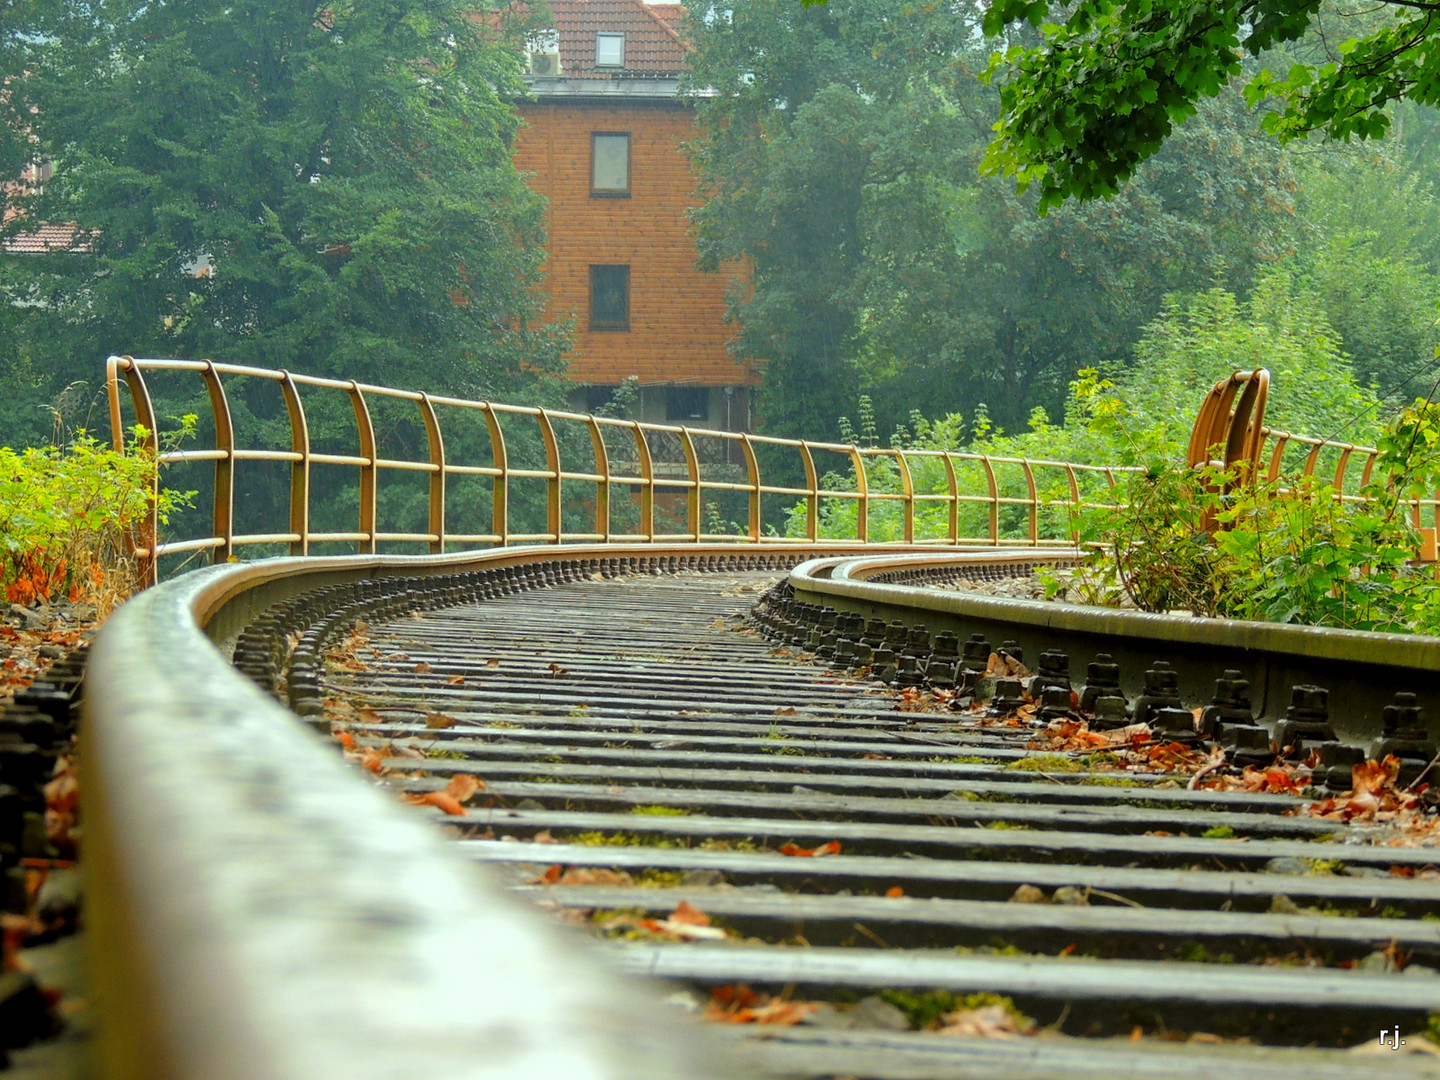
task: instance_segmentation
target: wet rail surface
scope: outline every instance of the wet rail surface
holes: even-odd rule
[[[419,592],[367,607],[337,607],[290,659],[288,699],[323,730],[344,730],[355,754],[412,797],[444,791],[460,775],[484,784],[458,815],[427,808],[467,854],[560,918],[605,938],[619,968],[677,982],[676,1012],[702,1010],[713,990],[743,984],[761,994],[823,1004],[800,1025],[718,1025],[765,1074],[808,1077],[1352,1076],[1361,1064],[1346,1047],[1378,1043],[1383,1031],[1417,1035],[1440,1000],[1440,886],[1420,876],[1434,852],[1363,845],[1343,824],[1284,814],[1302,800],[1286,796],[1185,790],[1163,774],[1126,774],[1125,787],[1083,771],[1051,775],[1007,767],[1030,755],[1031,728],[977,727],[962,716],[898,711],[896,690],[830,670],[760,634],[745,615],[781,571],[612,576],[550,573],[547,588],[496,588],[478,599],[460,590],[415,613]],[[1048,1032],[1033,1038],[964,1038],[906,1029],[896,991],[914,1000],[1001,994]],[[647,930],[685,902],[723,928],[681,942]],[[1387,1051],[1386,1075],[1434,1075],[1435,1058]],[[241,638],[236,663],[278,681]],[[1026,888],[1083,902],[1015,903]],[[1407,973],[1376,971],[1384,952],[1408,957]]]

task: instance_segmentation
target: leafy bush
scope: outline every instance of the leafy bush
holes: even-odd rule
[[[1235,486],[1227,495],[1223,488],[1238,478],[1210,467],[1199,471],[1159,464],[1132,479],[1127,497],[1118,509],[1090,512],[1081,526],[1084,538],[1098,544],[1077,573],[1082,595],[1091,602],[1127,602],[1150,612],[1181,608],[1205,615],[1372,630],[1440,634],[1440,585],[1429,567],[1412,564],[1420,540],[1411,523],[1408,500],[1433,493],[1440,478],[1440,406],[1420,399],[1391,422],[1378,441],[1380,454],[1370,482],[1353,499],[1311,476]],[[1213,538],[1202,526],[1207,514],[1221,527]]]
[[[156,464],[143,445],[149,433],[137,425],[132,431],[132,446],[123,454],[105,447],[83,429],[65,447],[43,446],[16,451],[0,446],[0,583],[9,601],[27,604],[60,596],[94,601],[103,608],[124,597],[133,585],[133,566],[127,554],[126,538],[147,516],[153,497],[161,524],[172,510],[188,503],[193,494],[162,490],[157,498],[151,493]],[[195,417],[185,417],[177,440],[193,428]]]

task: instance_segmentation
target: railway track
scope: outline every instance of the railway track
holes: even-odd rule
[[[778,558],[706,556],[663,559],[559,559],[415,581],[371,579],[293,595],[252,619],[235,644],[235,663],[320,728],[454,837],[453,847],[559,920],[598,939],[612,968],[671,980],[670,1006],[635,1022],[691,1033],[693,1015],[801,1022],[713,1024],[757,1074],[812,1077],[1353,1076],[1380,1064],[1348,1047],[1381,1054],[1385,1075],[1436,1075],[1435,1058],[1410,1053],[1440,1004],[1440,894],[1429,850],[1367,844],[1373,833],[1289,812],[1311,800],[1293,795],[1188,789],[1167,772],[1103,772],[1093,757],[1034,749],[1031,723],[998,724],[976,712],[907,711],[903,690],[828,665],[802,646],[804,614],[775,591],[785,572]],[[993,1037],[954,1037],[927,1030],[945,1022]],[[984,573],[1001,576],[1025,566],[999,559]]]

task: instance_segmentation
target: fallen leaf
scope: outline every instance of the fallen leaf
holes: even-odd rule
[[[460,816],[466,814],[463,805],[457,800],[444,791],[424,793],[411,793],[406,795],[406,801],[416,805],[429,805],[437,807],[445,813],[451,815]]]
[[[469,774],[454,774],[444,790],[446,794],[462,803],[466,802],[480,792],[486,790],[485,782],[479,778]]]
[[[501,662],[499,658],[491,658],[486,661],[486,666],[491,668],[498,667]]]
[[[773,715],[782,716],[792,716],[796,715],[796,709],[792,707],[784,707],[775,709]]]
[[[888,898],[900,898],[906,896],[902,888],[898,886],[893,886],[886,891],[885,896]]]
[[[432,672],[433,668],[427,662],[421,661],[415,665],[412,672],[419,674],[428,674]]]
[[[332,731],[333,735],[340,743],[344,750],[348,752],[354,752],[356,749],[356,743],[353,735],[347,731]]]
[[[556,844],[561,842],[553,838],[550,830],[546,829],[534,835],[531,842],[546,844]]]
[[[839,841],[830,841],[814,849],[804,849],[793,843],[786,843],[778,850],[782,855],[806,857],[816,857],[838,854],[843,850]]]
[[[633,884],[633,878],[626,872],[603,868],[573,867],[565,870],[554,883],[563,886],[629,886]]]
[[[993,1004],[978,1008],[958,1010],[941,1016],[939,1034],[951,1036],[1012,1039],[1026,1033],[1017,1023],[1014,1013],[1001,1004]]]
[[[465,683],[465,677],[457,675],[448,679],[446,684],[453,686],[463,686]]]
[[[361,708],[358,713],[359,720],[368,724],[379,724],[385,722],[384,718],[374,710],[369,708]]]
[[[454,727],[457,722],[455,718],[439,713],[430,713],[426,715],[425,724],[428,729],[446,729]]]
[[[548,665],[548,669],[552,677],[559,677],[568,674],[568,670],[557,663],[552,662]]]
[[[668,921],[700,926],[710,926],[711,919],[688,901],[681,900],[675,911],[669,917]]]

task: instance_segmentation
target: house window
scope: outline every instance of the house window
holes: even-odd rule
[[[704,420],[709,418],[708,399],[708,388],[704,387],[674,386],[667,388],[666,401],[666,419],[675,421]]]
[[[592,132],[591,195],[596,196],[628,197],[630,193],[630,133]]]
[[[596,66],[620,68],[625,65],[625,33],[598,32],[596,40]]]
[[[594,330],[629,330],[630,269],[629,265],[591,265],[590,270],[590,312],[589,329]]]

